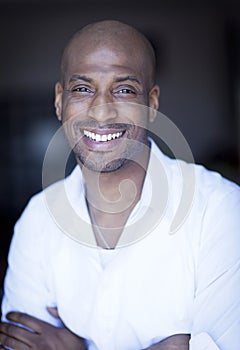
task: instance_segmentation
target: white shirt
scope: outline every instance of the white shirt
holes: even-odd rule
[[[15,310],[26,312],[59,327],[60,322],[48,314],[46,307],[57,306],[61,318],[67,327],[77,334],[88,340],[89,350],[141,350],[173,334],[184,333],[192,333],[191,350],[208,349],[239,350],[240,344],[240,191],[238,186],[201,166],[191,165],[167,158],[152,141],[151,155],[141,198],[131,215],[115,250],[106,250],[95,247],[94,235],[87,227],[90,222],[84,194],[84,182],[78,166],[69,177],[33,197],[16,224],[9,255],[9,266],[5,281],[5,293],[2,307],[3,317],[8,311]],[[156,175],[156,159],[160,170]],[[67,209],[66,197],[70,205]]]

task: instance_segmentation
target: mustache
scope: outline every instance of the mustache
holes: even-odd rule
[[[115,122],[102,124],[94,120],[89,120],[87,121],[77,121],[73,122],[73,128],[82,129],[115,129],[119,130],[128,129],[133,125],[129,123],[117,123]]]

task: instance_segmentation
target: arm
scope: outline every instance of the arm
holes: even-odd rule
[[[240,190],[234,190],[220,200],[215,200],[215,205],[208,210],[204,220],[201,241],[199,245],[199,249],[198,262],[196,272],[196,287],[195,298],[193,308],[193,318],[192,333],[193,339],[202,333],[209,337],[221,350],[238,350],[240,342],[240,251]],[[197,349],[197,343],[193,342],[192,349]]]
[[[0,323],[0,344],[7,346],[16,350],[27,350],[31,349],[38,350],[55,350],[56,348],[59,350],[87,350],[84,339],[75,335],[65,327],[61,328],[58,328],[31,316],[21,313],[14,312],[7,315],[7,319],[12,322],[16,322],[20,325],[30,328],[32,331],[24,329],[16,325],[8,323]],[[163,341],[148,348],[145,350],[189,350],[189,340],[190,336],[185,334],[178,334],[167,338]]]
[[[55,350],[56,348],[59,350],[87,350],[84,339],[75,335],[65,327],[59,328],[53,326],[47,323],[25,314],[15,312],[7,315],[9,321],[16,322],[33,330],[34,332],[29,331],[12,324],[6,323],[0,323],[0,344],[7,346],[16,350],[27,350],[31,349],[38,350]],[[189,350],[189,335],[180,334],[178,335],[174,335],[146,349],[147,350]]]
[[[11,322],[15,322],[23,326],[28,327],[28,329],[9,323],[4,322],[0,323],[0,344],[14,349],[15,350],[31,350],[29,349],[38,350],[85,350],[86,348],[84,339],[75,335],[65,327],[61,328],[55,327],[45,322],[26,314],[14,312],[7,315],[7,319]]]
[[[27,350],[31,349],[38,350],[55,350],[56,348],[59,350],[87,350],[84,339],[75,335],[65,327],[61,328],[58,328],[51,325],[26,314],[14,312],[7,315],[7,319],[12,322],[15,322],[32,330],[32,331],[24,329],[16,325],[8,323],[0,323],[0,344],[7,346],[16,350]],[[167,338],[163,341],[148,348],[146,350],[189,350],[189,335],[183,334],[178,334]]]
[[[177,334],[172,336],[171,336],[160,342],[154,345],[153,345],[146,349],[144,350],[189,350],[189,343],[190,335],[186,334]]]
[[[5,279],[4,286],[4,294],[2,306],[2,319],[6,320],[5,315],[12,310],[23,312],[31,315],[43,320],[56,326],[61,326],[59,319],[54,318],[47,312],[46,307],[54,305],[55,300],[54,291],[51,284],[51,266],[49,262],[48,248],[51,243],[51,239],[50,230],[44,227],[46,221],[45,216],[44,205],[38,195],[37,197],[30,201],[14,228],[14,233],[10,248],[8,259],[9,265]]]

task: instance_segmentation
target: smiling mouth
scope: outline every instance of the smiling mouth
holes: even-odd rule
[[[83,132],[84,136],[85,136],[92,141],[99,142],[106,142],[120,138],[125,132],[126,131],[124,131],[113,133],[100,134],[92,132],[87,130],[83,130]]]

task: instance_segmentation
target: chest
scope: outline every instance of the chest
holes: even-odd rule
[[[136,339],[140,340],[142,346],[153,339],[166,337],[170,332],[185,332],[190,328],[192,313],[192,306],[194,295],[194,266],[187,243],[180,240],[174,243],[170,240],[163,242],[157,246],[155,240],[145,240],[131,247],[123,248],[112,258],[104,270],[101,266],[101,261],[96,249],[91,249],[89,255],[83,250],[81,255],[76,249],[68,253],[64,251],[54,262],[55,276],[54,286],[56,302],[65,324],[78,334],[89,339],[95,338],[96,343],[100,333],[99,343],[104,339],[109,339],[110,348],[114,349],[121,345],[120,349],[124,348],[123,340],[129,343],[136,344]]]

